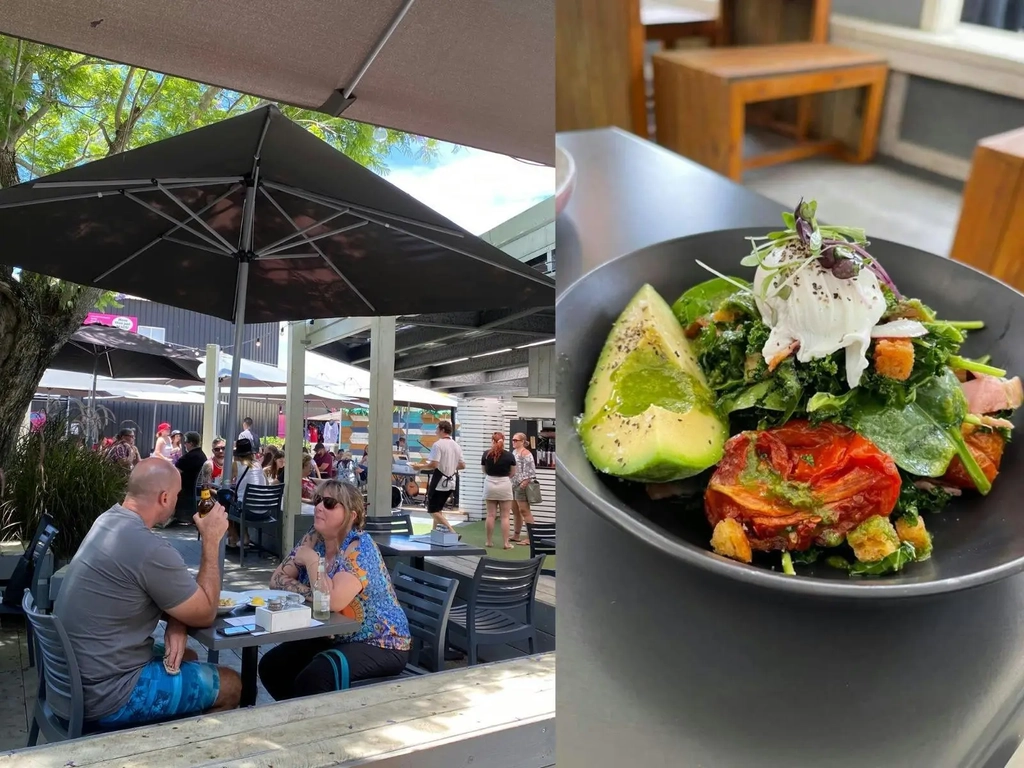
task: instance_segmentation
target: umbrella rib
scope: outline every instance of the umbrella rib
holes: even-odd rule
[[[414,0],[405,0],[404,4],[398,11],[385,31],[365,60],[351,82],[344,90],[343,97],[349,99],[360,81],[395,31],[413,4]]]
[[[178,220],[136,196],[130,192],[125,192],[124,195],[135,202],[161,217],[173,223],[178,227],[187,231],[215,248],[228,255],[234,254],[235,250],[230,248],[226,250],[216,241],[211,239],[199,231],[193,229],[184,221]]]
[[[349,212],[347,209],[342,211],[336,211],[326,218],[315,222],[303,229],[285,236],[257,251],[255,254],[258,257],[284,243],[302,235],[331,221]]]
[[[372,208],[312,193],[287,185],[280,184],[275,182],[265,181],[264,186],[287,193],[306,200],[337,209],[348,208],[361,214],[365,212],[385,218],[435,231],[455,237],[463,238],[465,233],[449,228],[435,225]]]
[[[171,186],[198,187],[242,182],[244,178],[237,176],[224,177],[176,178],[155,179],[153,178],[141,179],[90,180],[76,181],[46,182],[42,181],[32,183],[32,188],[49,189],[95,187],[115,188],[119,191],[129,186],[144,187],[137,189],[125,190],[130,192],[149,191],[155,191],[160,185]]]
[[[211,251],[218,254],[231,256],[231,254],[225,254],[219,249],[210,249],[200,245],[186,241],[172,238],[168,236],[184,226],[179,222],[173,227],[106,271],[102,273],[93,279],[94,284],[108,276],[164,239],[187,246]],[[227,197],[234,193],[239,188],[237,184],[202,209],[199,213],[204,213]]]
[[[366,225],[368,222],[360,217],[360,221],[313,237],[309,237],[304,234],[300,235],[305,244],[311,244],[317,241],[361,227]],[[258,254],[258,258],[267,258],[281,252],[300,245],[300,242],[295,242],[282,245],[272,249],[265,250]]]
[[[310,243],[311,247],[350,288],[375,315],[376,309],[373,305],[323,252],[315,243]],[[291,217],[268,191],[265,186],[261,186],[260,190],[264,195],[285,219],[288,221],[298,230],[299,228]],[[302,238],[309,240],[303,233]]]
[[[226,240],[215,230],[186,205],[175,195],[165,187],[158,183],[158,189],[162,192],[216,239],[230,252],[233,250]]]
[[[234,258],[232,254],[225,254],[223,250],[196,243],[192,243],[186,240],[165,235],[158,239],[160,239],[177,244],[190,247],[230,258]]]

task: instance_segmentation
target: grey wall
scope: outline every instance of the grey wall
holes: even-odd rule
[[[957,85],[911,75],[908,83],[907,96],[900,133],[903,140],[964,158],[971,158],[975,145],[980,139],[1024,126],[1024,101]]]
[[[232,346],[234,342],[234,328],[232,323],[216,317],[158,303],[134,299],[121,299],[122,308],[110,311],[119,314],[138,317],[140,325],[165,327],[167,343],[181,345],[205,350],[205,346],[210,343],[220,344],[222,348]],[[277,365],[279,327],[277,323],[249,324],[245,330],[242,357],[256,362]],[[254,341],[261,338],[261,345],[257,348]],[[234,350],[226,349],[229,354]]]
[[[832,9],[834,13],[862,18],[874,21],[916,28],[920,26],[921,13],[924,0],[832,0]]]

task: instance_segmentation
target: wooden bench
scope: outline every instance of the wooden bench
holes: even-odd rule
[[[677,40],[693,37],[702,37],[712,41],[717,40],[720,33],[717,15],[680,7],[657,0],[643,0],[640,6],[641,22],[644,26],[646,41],[661,41],[666,47],[673,48]]]
[[[31,765],[40,767],[121,768],[128,765],[185,768],[196,766],[234,766],[246,768],[356,766],[363,768],[447,768],[451,766],[549,768],[555,765],[555,655],[549,654],[502,663],[465,668],[417,678],[119,732],[6,753],[0,757],[0,768]]]
[[[979,142],[974,153],[970,172],[963,194],[963,204],[950,258],[971,265],[1019,290],[1024,290],[1024,128],[1016,130],[986,138]]]
[[[542,652],[554,651],[555,647],[556,603],[556,579],[548,575],[541,575],[538,586],[535,623],[537,627],[537,651]],[[480,557],[473,556],[459,557],[426,558],[426,570],[439,575],[457,579],[459,583],[457,598],[466,601]],[[511,645],[499,646],[485,646],[480,649],[480,656],[482,660],[490,662],[523,657],[529,652],[524,642]]]
[[[884,60],[876,55],[823,43],[795,43],[779,45],[658,52],[653,58],[655,102],[658,143],[739,182],[744,170],[827,154],[855,162],[866,162],[875,155],[888,67]],[[744,158],[745,111],[748,104],[838,91],[866,87],[858,146],[851,152],[840,139],[810,139],[796,135],[792,147]]]

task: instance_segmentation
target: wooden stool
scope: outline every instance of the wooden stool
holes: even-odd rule
[[[703,37],[716,42],[720,33],[717,15],[678,7],[653,0],[645,0],[640,4],[641,22],[644,26],[646,41],[660,41],[668,48],[672,48],[677,40],[694,37]]]
[[[828,153],[853,162],[866,162],[875,155],[888,66],[878,55],[821,43],[795,43],[780,45],[659,52],[653,56],[657,142],[736,181],[742,180],[742,171]],[[837,91],[857,87],[867,87],[858,148],[851,152],[838,139],[808,140],[797,137],[795,144],[789,148],[744,159],[745,106],[752,103]]]
[[[1024,128],[982,139],[976,146],[969,177],[964,190],[962,208],[951,256],[955,260],[968,264],[1010,285],[1019,291],[1024,290]]]

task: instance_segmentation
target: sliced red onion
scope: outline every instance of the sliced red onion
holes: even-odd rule
[[[905,319],[899,319],[877,325],[871,329],[871,338],[916,338],[925,336],[928,332],[927,328],[921,323],[915,320]]]

